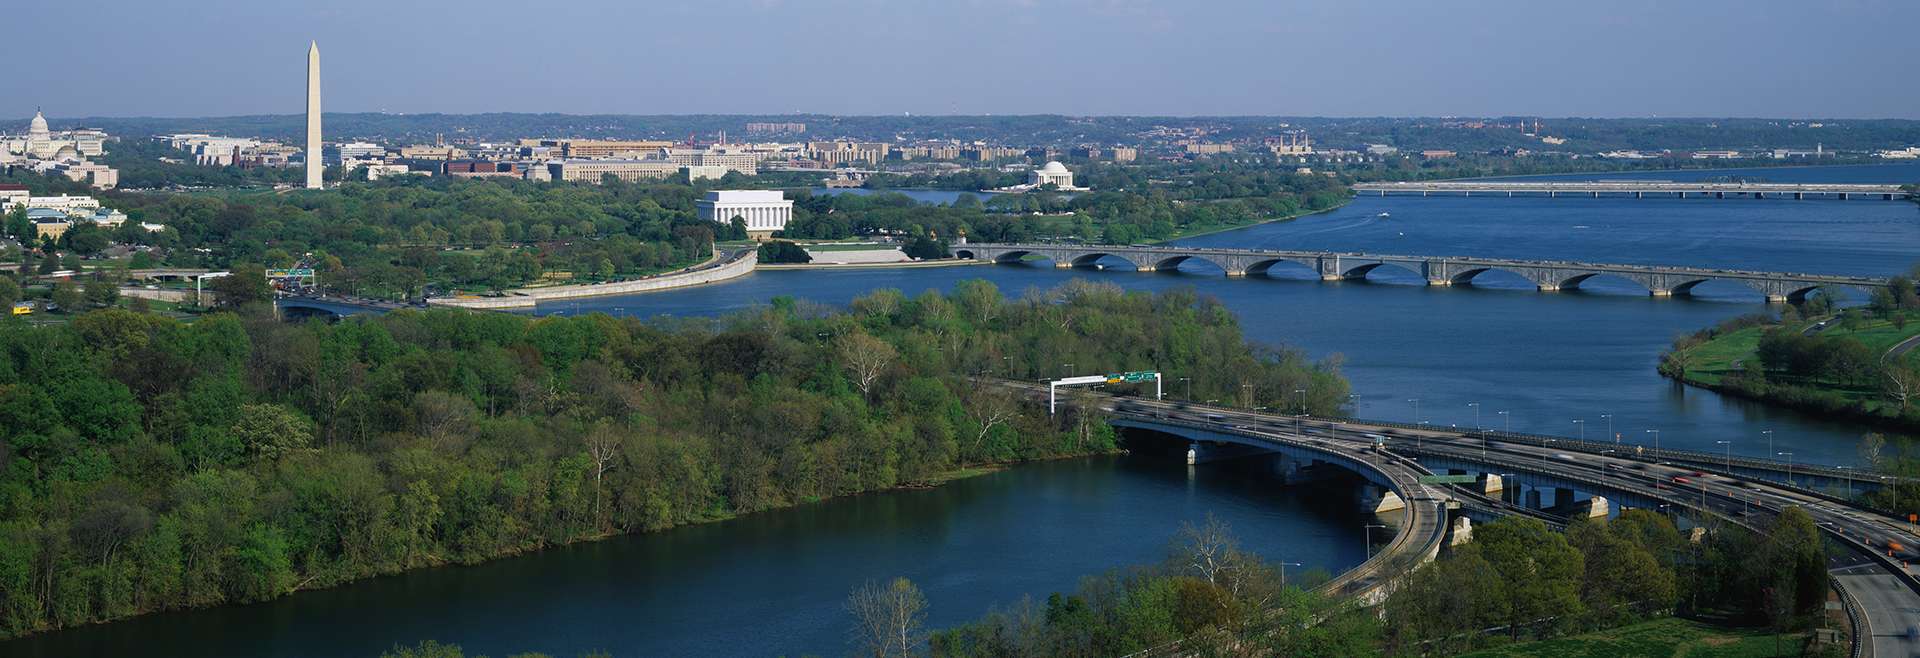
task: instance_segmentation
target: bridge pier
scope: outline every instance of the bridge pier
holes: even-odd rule
[[[1367,485],[1361,501],[1361,506],[1363,510],[1378,514],[1405,509],[1406,505],[1404,501],[1396,492],[1377,485]]]
[[[1459,516],[1452,521],[1449,533],[1448,547],[1454,547],[1471,542],[1473,525],[1470,518],[1465,516]]]
[[[1659,297],[1661,298],[1670,297],[1674,294],[1672,290],[1658,287],[1648,289],[1650,297]]]
[[[1230,459],[1270,454],[1274,451],[1240,444],[1205,441],[1191,441],[1186,454],[1186,464],[1195,465]]]
[[[1481,493],[1491,496],[1502,493],[1505,490],[1503,478],[1497,474],[1488,473],[1483,475],[1480,481]]]

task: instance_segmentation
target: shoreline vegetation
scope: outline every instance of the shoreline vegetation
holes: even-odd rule
[[[1863,307],[1837,308],[1834,300],[1821,293],[1801,305],[1785,307],[1780,314],[1758,313],[1729,319],[1709,328],[1676,338],[1671,348],[1662,355],[1657,369],[1662,375],[1685,384],[1766,403],[1824,415],[1850,418],[1906,432],[1920,431],[1920,301],[1911,278],[1900,275]]]
[[[1077,363],[1090,371],[1147,368],[1190,375],[1195,394],[1255,404],[1295,404],[1300,389],[1311,414],[1340,414],[1350,391],[1334,357],[1315,363],[1298,350],[1247,343],[1232,312],[1188,289],[1151,294],[1077,281],[1007,299],[989,282],[973,280],[944,295],[874,291],[839,311],[789,298],[727,318],[645,320],[597,315],[541,318],[443,309],[409,310],[333,323],[278,323],[260,306],[210,314],[189,323],[128,310],[94,310],[57,327],[0,320],[0,423],[11,429],[0,448],[0,638],[163,611],[246,603],[432,566],[476,563],[576,542],[649,532],[867,492],[933,486],[1011,463],[1114,452],[1115,434],[1093,405],[1072,395],[1056,418],[1008,391],[971,385],[971,376],[1039,378],[1038,364]]]

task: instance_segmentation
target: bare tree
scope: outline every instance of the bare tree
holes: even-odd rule
[[[1190,522],[1184,523],[1175,540],[1173,556],[1182,569],[1211,584],[1224,586],[1236,564],[1239,550],[1228,525],[1210,513],[1202,526],[1195,526]]]
[[[879,658],[912,657],[926,638],[925,628],[926,600],[920,590],[907,578],[896,578],[884,585],[871,580],[854,589],[847,600],[846,608],[853,617],[852,639],[864,654]]]
[[[837,343],[840,359],[855,379],[855,383],[864,396],[870,394],[873,385],[891,365],[897,356],[897,352],[891,344],[864,333],[850,333],[842,336]]]
[[[601,421],[588,431],[584,439],[585,447],[593,469],[594,491],[594,499],[592,503],[592,513],[596,523],[601,522],[601,502],[604,496],[604,475],[616,466],[615,461],[620,454],[623,438],[610,422]]]
[[[1873,467],[1878,468],[1882,459],[1882,451],[1886,443],[1885,435],[1875,432],[1870,432],[1863,436],[1858,447],[1858,451],[1863,460]]]
[[[967,415],[978,424],[978,429],[971,447],[977,452],[988,434],[996,427],[1010,421],[1018,416],[1019,410],[1018,401],[1002,389],[988,386],[977,386],[969,389],[964,404]]]
[[[1920,369],[1900,363],[1897,357],[1882,366],[1883,389],[1889,397],[1893,399],[1903,411],[1910,405],[1913,397],[1920,394]]]

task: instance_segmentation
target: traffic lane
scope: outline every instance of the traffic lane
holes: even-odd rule
[[[1890,574],[1855,569],[1834,576],[1859,603],[1865,617],[1866,635],[1870,637],[1875,658],[1909,658],[1920,654],[1920,643],[1913,632],[1915,619],[1920,617],[1920,598]]]

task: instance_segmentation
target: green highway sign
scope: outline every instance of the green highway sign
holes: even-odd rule
[[[1106,375],[1107,383],[1136,383],[1150,381],[1154,381],[1158,376],[1158,372],[1130,372]]]
[[[1470,474],[1462,474],[1458,475],[1448,474],[1437,474],[1419,476],[1418,481],[1424,484],[1468,484],[1477,482],[1478,476]]]

